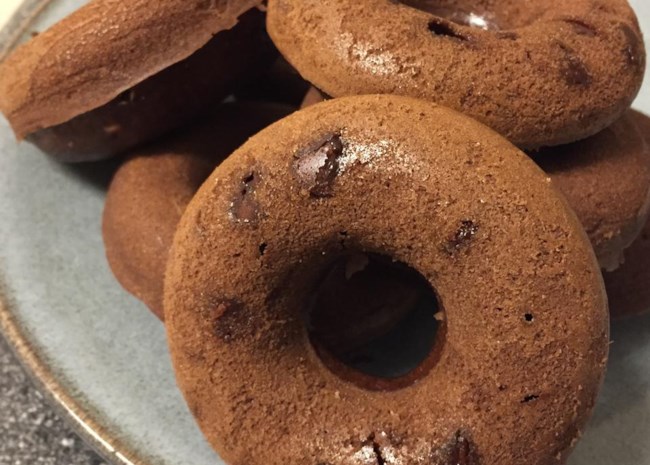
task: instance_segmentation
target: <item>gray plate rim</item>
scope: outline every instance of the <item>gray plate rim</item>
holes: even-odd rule
[[[0,275],[0,333],[6,340],[24,368],[39,389],[79,435],[112,465],[149,465],[134,451],[129,449],[110,433],[108,429],[102,425],[102,421],[78,398],[72,395],[65,387],[63,382],[58,379],[37,347],[31,343],[25,331],[12,310],[17,304],[8,291],[4,278]],[[0,31],[0,61],[4,60],[36,18],[53,0],[25,0],[19,7],[8,22]]]

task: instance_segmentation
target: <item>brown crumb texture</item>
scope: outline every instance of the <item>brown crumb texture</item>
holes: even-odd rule
[[[395,96],[365,96],[334,99],[295,113],[257,134],[218,167],[191,202],[178,228],[167,268],[165,302],[168,335],[178,383],[207,438],[227,463],[253,465],[321,464],[338,465],[418,464],[463,465],[554,465],[564,460],[589,417],[603,377],[608,347],[608,310],[597,259],[578,220],[546,175],[524,154],[493,131],[467,117],[425,101]],[[419,381],[391,390],[369,390],[345,380],[325,365],[311,344],[303,313],[316,285],[333,261],[354,251],[383,255],[417,270],[437,292],[446,331],[439,333],[437,361]],[[336,177],[329,168],[331,156],[320,157],[313,165],[327,168],[328,196],[314,196],[295,173],[295,163],[308,147],[322,148],[336,134]],[[266,174],[254,193],[262,215],[256,223],[235,222],[230,213],[233,192],[252,167]],[[215,333],[215,317],[222,314],[224,302],[236,302],[240,311],[226,321],[226,332]]]

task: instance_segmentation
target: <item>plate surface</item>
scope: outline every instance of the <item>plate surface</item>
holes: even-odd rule
[[[163,326],[139,302],[122,291],[110,273],[103,254],[100,225],[105,189],[115,162],[86,167],[62,166],[51,161],[29,144],[17,145],[6,121],[0,116],[0,304],[0,326],[27,367],[88,440],[112,463],[152,465],[210,465],[223,463],[205,443],[176,388],[166,346]],[[609,373],[593,420],[570,461],[570,465],[650,465],[650,346],[650,320],[650,316],[615,324]],[[40,31],[83,4],[84,0],[52,0],[43,8],[42,2],[27,2],[38,7],[38,15],[24,15],[9,25],[15,37],[17,22],[32,17],[22,41],[33,31]],[[632,0],[645,31],[650,35],[650,1]],[[650,114],[650,82],[647,82],[635,106]]]

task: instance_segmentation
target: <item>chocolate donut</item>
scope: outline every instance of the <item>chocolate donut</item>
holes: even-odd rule
[[[573,142],[595,134],[617,120],[630,105],[641,85],[645,67],[645,48],[636,17],[626,0],[543,0],[523,3],[519,0],[401,0],[268,0],[267,30],[281,53],[311,83],[333,97],[360,94],[383,93],[406,95],[430,100],[463,112],[492,127],[520,147],[530,149]]]
[[[609,271],[616,269],[623,261],[623,251],[632,244],[645,224],[650,210],[650,152],[636,122],[641,115],[630,110],[620,120],[595,136],[573,144],[546,149],[534,155],[535,160],[564,194],[586,230],[602,268]]]
[[[650,311],[650,222],[647,222],[639,237],[625,253],[625,263],[618,269],[612,272],[603,273],[610,307],[610,315],[615,319],[640,315]]]
[[[424,101],[394,96],[364,96],[336,99],[299,111],[257,134],[218,167],[188,206],[175,237],[165,279],[166,326],[179,386],[207,439],[228,463],[245,465],[419,463],[463,463],[549,465],[565,461],[592,410],[602,378],[608,349],[608,314],[601,274],[588,239],[573,212],[538,166],[504,139],[482,125],[455,112]],[[303,318],[320,276],[334,260],[355,252],[376,254],[414,269],[435,290],[444,318],[432,351],[420,366],[400,378],[376,379],[374,386],[355,374],[337,371],[312,344]]]
[[[630,248],[625,251],[625,261],[621,267],[613,272],[603,273],[610,304],[610,313],[613,318],[619,318],[639,315],[650,311],[650,220],[645,225],[640,235]],[[633,112],[632,115],[645,136],[650,138],[650,118],[640,112]]]
[[[248,11],[260,4],[262,0],[183,0],[137,1],[94,0],[48,30],[17,49],[0,66],[0,109],[11,123],[18,139],[26,138],[60,160],[70,162],[98,160],[119,153],[156,137],[184,123],[221,100],[239,78],[266,63],[270,48],[263,29],[263,15],[258,11]]]
[[[175,136],[128,158],[115,174],[108,191],[103,217],[103,236],[108,262],[115,276],[124,288],[141,300],[159,317],[163,319],[163,307],[162,303],[164,270],[176,227],[185,208],[200,186],[219,163],[254,133],[291,112],[285,106],[256,104],[228,104],[220,107],[208,121],[179,136]]]

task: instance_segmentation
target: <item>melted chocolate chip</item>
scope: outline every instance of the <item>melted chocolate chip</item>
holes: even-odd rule
[[[589,24],[583,20],[578,18],[565,18],[561,20],[570,25],[573,29],[576,34],[591,37],[595,37],[598,33],[595,27]]]
[[[264,256],[266,252],[267,247],[268,249],[268,245],[267,243],[263,243],[259,245],[259,254],[260,256]]]
[[[480,465],[477,451],[475,446],[467,433],[459,430],[449,442],[441,449],[432,451],[431,456],[431,463],[437,465]]]
[[[324,198],[334,196],[333,185],[335,180],[339,173],[340,163],[340,159],[344,152],[344,147],[340,135],[334,134],[326,137],[297,154],[294,163],[294,169],[301,184],[308,189],[311,196],[317,198]]]
[[[491,14],[468,11],[458,8],[452,8],[439,5],[439,0],[400,0],[393,3],[400,3],[413,8],[453,22],[459,25],[472,27],[487,30],[498,30],[499,26]]]
[[[563,63],[561,67],[561,74],[566,83],[571,86],[587,87],[591,85],[592,81],[592,77],[588,69],[582,60],[572,48],[561,42],[557,42],[557,43],[563,54]]]
[[[214,314],[214,323],[213,327],[215,336],[225,343],[232,343],[254,333],[255,329],[252,316],[243,303],[235,300],[227,300],[217,304]]]
[[[479,229],[479,226],[470,220],[465,220],[461,222],[459,229],[456,232],[453,237],[448,240],[444,248],[449,255],[453,255],[464,247],[468,246]]]
[[[624,48],[624,52],[628,64],[634,66],[640,67],[644,64],[645,58],[641,45],[641,40],[635,31],[627,24],[621,22],[619,28],[625,37],[626,43]]]
[[[471,37],[459,31],[450,23],[444,20],[439,18],[435,18],[429,22],[428,27],[429,31],[438,36],[448,37],[456,40],[463,41],[467,41],[471,40]]]
[[[510,40],[514,41],[519,39],[519,34],[513,31],[505,31],[501,32],[497,32],[496,37],[499,39],[506,40]]]
[[[375,438],[375,434],[373,432],[363,444],[364,447],[371,447],[374,455],[375,459],[377,465],[386,465],[386,461],[382,453],[381,446]]]
[[[520,402],[523,403],[528,403],[533,402],[539,399],[539,395],[528,395],[524,397],[524,399]]]
[[[252,171],[242,178],[240,183],[239,190],[231,205],[231,212],[232,216],[236,221],[244,223],[256,223],[259,218],[259,206],[255,199],[255,191],[260,182],[260,176],[254,171]]]
[[[479,463],[475,456],[472,445],[469,440],[460,431],[456,433],[454,444],[451,449],[449,465],[471,465]]]

